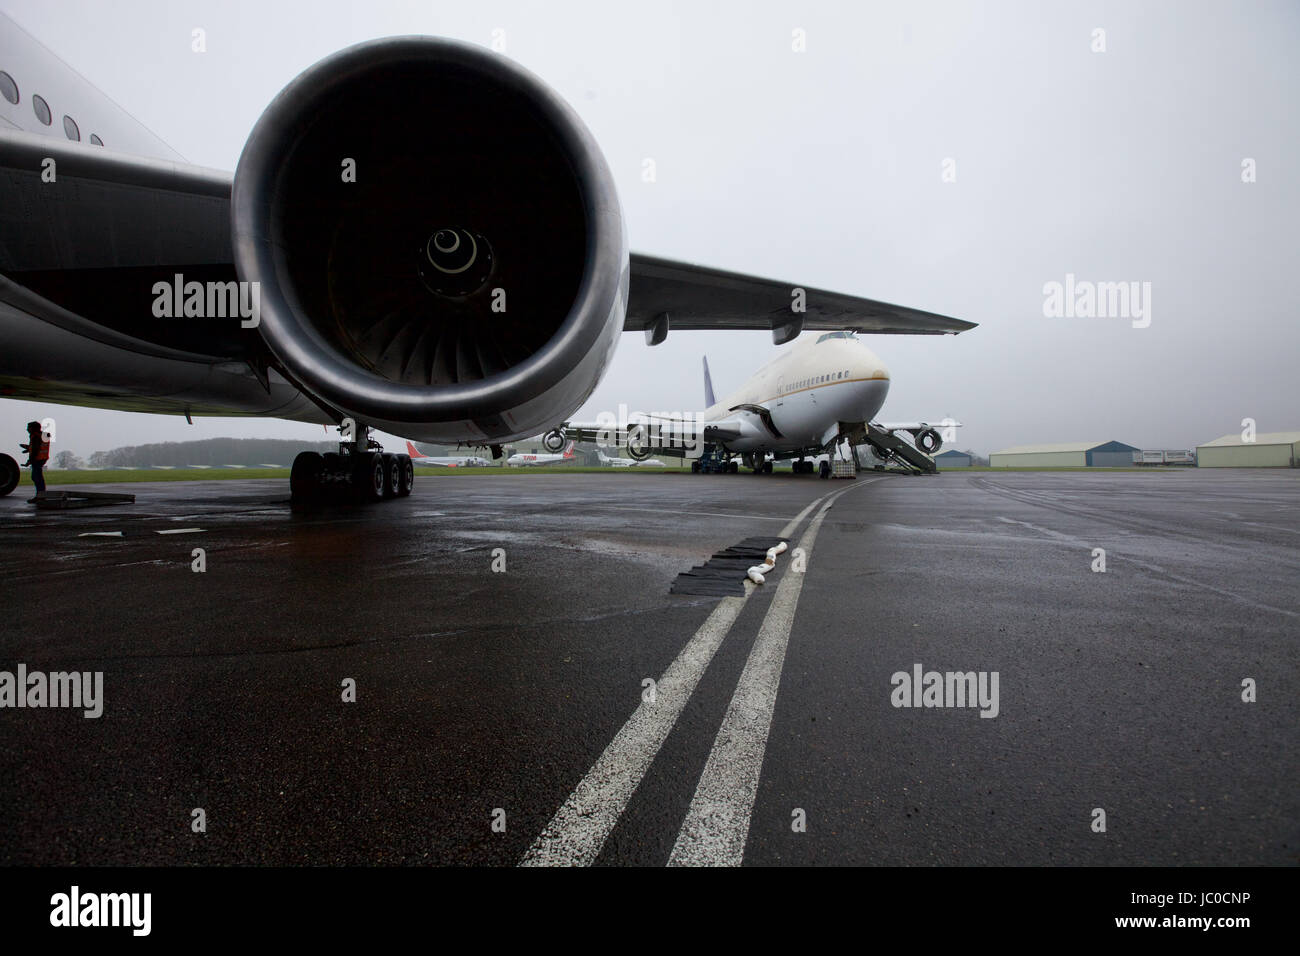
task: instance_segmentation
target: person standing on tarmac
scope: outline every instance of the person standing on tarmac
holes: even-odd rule
[[[28,461],[24,465],[30,465],[32,480],[36,490],[35,498],[45,498],[45,482],[43,476],[43,468],[49,457],[49,443],[44,439],[40,422],[33,421],[27,424],[29,443],[19,445],[28,455]]]

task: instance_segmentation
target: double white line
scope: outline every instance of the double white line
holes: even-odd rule
[[[804,575],[788,570],[782,577],[719,732],[670,859],[670,865],[739,865],[742,857],[785,654]],[[590,865],[596,858],[755,586],[746,580],[744,597],[724,597],[656,684],[656,702],[643,701],[523,857],[520,866]],[[817,498],[782,529],[779,536],[786,539],[814,509],[821,507],[798,545],[806,562],[827,509],[853,485]]]

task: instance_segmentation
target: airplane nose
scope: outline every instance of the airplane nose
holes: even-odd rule
[[[891,377],[888,369],[880,358],[864,346],[860,350],[856,363],[857,367],[855,378],[862,380],[882,380],[887,383]]]
[[[873,419],[883,405],[890,385],[890,372],[881,359],[863,345],[855,361],[854,377],[857,381],[857,387],[860,391],[857,397],[857,416],[860,420],[869,421]]]

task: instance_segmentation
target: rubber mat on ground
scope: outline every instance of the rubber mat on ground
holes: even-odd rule
[[[746,539],[715,554],[706,562],[678,575],[670,589],[670,593],[722,597],[743,595],[747,571],[750,567],[764,562],[768,549],[778,544],[782,539],[774,537],[754,537]]]

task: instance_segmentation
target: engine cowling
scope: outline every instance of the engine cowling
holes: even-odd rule
[[[650,445],[651,438],[649,429],[643,424],[633,424],[628,427],[625,445],[629,457],[638,462],[647,460],[652,452]]]
[[[931,455],[937,452],[942,446],[942,438],[939,432],[933,429],[926,429],[916,434],[915,439],[916,447],[925,454]]]
[[[606,368],[622,328],[628,289],[628,252],[622,214],[609,168],[590,134],[573,110],[540,80],[499,54],[454,41],[427,36],[364,42],[321,61],[293,80],[265,110],[247,141],[235,174],[231,205],[235,263],[241,280],[260,284],[260,333],[289,378],[320,401],[362,423],[417,440],[496,443],[526,437],[571,414],[588,397]]]

